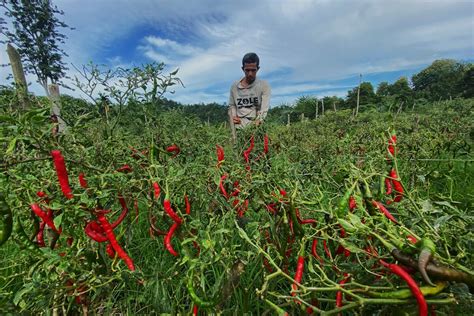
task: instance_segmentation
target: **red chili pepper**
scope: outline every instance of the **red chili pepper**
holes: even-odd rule
[[[317,240],[317,238],[314,238],[312,242],[312,248],[311,246],[312,255],[319,260],[322,265],[324,261],[317,253],[318,238]]]
[[[354,210],[357,206],[355,198],[352,196],[350,196],[349,201],[349,209],[352,213]]]
[[[109,258],[113,259],[114,258],[116,253],[114,249],[111,244],[112,243],[108,243],[106,247],[106,252],[109,257]]]
[[[384,183],[385,181],[386,195],[391,195],[392,193],[392,187],[391,180],[389,178],[385,178]]]
[[[389,143],[388,148],[388,150],[391,156],[394,156],[395,154],[395,147],[397,139],[396,135],[392,135],[388,142]]]
[[[105,234],[110,242],[113,248],[121,259],[124,260],[124,261],[128,268],[132,271],[136,270],[135,269],[133,262],[133,261],[128,255],[121,247],[116,239],[114,232],[112,227],[106,218],[104,214],[99,212],[97,215],[97,218],[100,224],[104,230]]]
[[[267,134],[265,134],[264,137],[264,153],[265,155],[268,154],[269,150],[269,138]]]
[[[48,214],[42,210],[40,206],[38,204],[34,203],[32,205],[31,203],[31,208],[35,214],[43,220],[46,224],[48,226],[52,229],[59,234],[61,234],[62,230],[60,227],[59,231],[55,226],[52,217],[48,216]]]
[[[178,256],[178,254],[173,248],[171,243],[171,239],[175,231],[179,226],[180,224],[176,222],[175,223],[174,222],[166,235],[164,239],[164,243],[167,250],[174,256]]]
[[[194,304],[193,307],[193,316],[197,316],[198,314],[198,305]]]
[[[294,279],[297,283],[292,284],[292,289],[291,294],[292,296],[296,296],[296,294],[295,292],[298,288],[297,282],[298,283],[302,284],[301,283],[304,270],[305,261],[304,256],[299,255],[297,261],[297,265]]]
[[[65,163],[64,158],[59,150],[52,150],[51,153],[53,159],[54,165],[60,185],[61,189],[63,193],[67,199],[72,199],[73,197],[72,191],[70,187],[69,182],[67,171]]]
[[[166,148],[166,151],[172,153],[170,152],[174,152],[174,155],[171,157],[173,158],[177,156],[180,152],[180,148],[175,144],[172,145]]]
[[[88,236],[95,241],[100,243],[101,242],[105,242],[109,239],[105,236],[105,233],[103,229],[98,223],[94,221],[90,221],[90,222],[86,224],[84,230],[87,236]]]
[[[158,183],[157,182],[153,182],[154,195],[154,198],[157,199],[159,198],[161,191],[161,189]]]
[[[411,235],[408,235],[407,238],[412,244],[416,244],[418,241],[419,240],[415,237]]]
[[[248,165],[249,162],[249,158],[250,154],[254,147],[254,135],[252,135],[250,139],[250,146],[244,151],[243,155],[245,160]]]
[[[173,221],[177,223],[177,224],[181,224],[182,222],[182,220],[172,208],[171,203],[169,199],[165,197],[163,204],[165,212],[173,219]]]
[[[287,193],[284,189],[280,189],[279,191],[282,196],[285,197],[286,197]]]
[[[36,193],[38,197],[43,198],[47,196],[45,192],[41,191],[39,191]]]
[[[327,245],[327,241],[325,240],[323,240],[323,247],[326,254],[329,259],[332,260],[332,256],[330,251]]]
[[[228,200],[229,198],[228,194],[224,186],[224,181],[227,177],[227,174],[223,174],[225,175],[222,175],[220,179],[219,186],[221,192],[224,197]]]
[[[267,205],[266,204],[266,208],[270,213],[275,214],[277,213],[277,210],[275,209],[276,205],[275,203],[271,203]]]
[[[391,179],[392,181],[395,192],[397,193],[395,198],[394,199],[395,202],[399,202],[401,200],[404,193],[404,190],[402,184],[397,180],[395,179],[399,179],[397,173],[395,169],[392,169],[390,172],[389,176],[394,179]]]
[[[385,262],[381,260],[382,265],[388,268],[395,274],[401,277],[407,284],[410,290],[417,301],[419,308],[419,316],[428,316],[428,307],[425,299],[418,285],[415,280],[411,277],[409,273],[408,273],[399,266],[395,264],[390,264]]]
[[[221,146],[216,144],[216,149],[217,155],[218,165],[219,167],[224,159],[225,159],[224,150]]]
[[[377,201],[373,200],[372,201],[372,205],[381,211],[388,219],[397,224],[398,224],[398,222],[395,218],[387,209],[383,204]]]
[[[191,205],[189,201],[188,196],[187,197],[186,193],[184,197],[185,203],[186,214],[189,215],[191,214]]]
[[[119,201],[121,205],[122,209],[122,211],[120,215],[115,222],[111,224],[112,228],[114,228],[118,226],[121,223],[128,213],[128,209],[129,210],[126,204],[126,202],[123,196],[119,195]]]
[[[338,307],[342,307],[343,305],[342,301],[343,299],[342,291],[338,291],[336,295],[336,306]],[[340,281],[339,284],[340,285],[342,286],[348,282],[350,278],[347,273],[344,274],[345,278]]]
[[[40,222],[39,230],[36,236],[38,245],[40,247],[45,247],[44,234],[44,229],[46,225],[47,224],[43,221]]]
[[[127,164],[124,165],[117,169],[118,172],[129,173],[127,172],[131,172],[134,170]]]
[[[79,177],[79,182],[81,187],[86,189],[87,187],[88,189],[88,184],[86,178],[85,180],[85,176],[84,173],[80,173],[78,179]]]

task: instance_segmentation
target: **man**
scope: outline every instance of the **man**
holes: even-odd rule
[[[245,75],[243,78],[233,83],[230,90],[229,105],[229,110],[228,108],[230,123],[240,129],[253,124],[260,125],[266,117],[269,107],[271,90],[269,84],[263,80],[257,79],[257,73],[259,69],[259,57],[254,53],[247,53],[242,60],[242,69]]]

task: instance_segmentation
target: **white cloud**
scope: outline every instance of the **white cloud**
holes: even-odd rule
[[[474,55],[474,3],[469,1],[375,0],[341,1],[317,0],[285,0],[237,1],[137,0],[133,1],[119,0],[84,1],[58,0],[54,3],[66,13],[63,19],[77,30],[67,32],[66,50],[70,56],[68,61],[79,65],[101,56],[113,64],[140,64],[147,61],[165,62],[170,68],[180,68],[179,75],[187,88],[177,88],[173,98],[182,102],[226,102],[230,84],[242,76],[240,68],[241,57],[247,52],[255,50],[261,57],[261,76],[270,81],[274,94],[272,104],[301,95],[308,91],[315,93],[348,90],[330,82],[363,74],[403,70],[422,67],[439,58],[469,59]],[[131,36],[139,36],[125,53],[122,41],[127,43]]]

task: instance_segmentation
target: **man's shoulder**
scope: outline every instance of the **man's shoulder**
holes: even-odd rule
[[[263,89],[269,89],[270,87],[270,86],[267,80],[257,78],[256,81],[257,81],[256,83]]]

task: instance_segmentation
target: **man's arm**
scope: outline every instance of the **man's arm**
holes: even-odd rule
[[[262,100],[260,108],[258,112],[257,113],[257,120],[263,121],[266,117],[269,109],[270,104],[271,90],[270,86],[266,81],[262,81]]]

